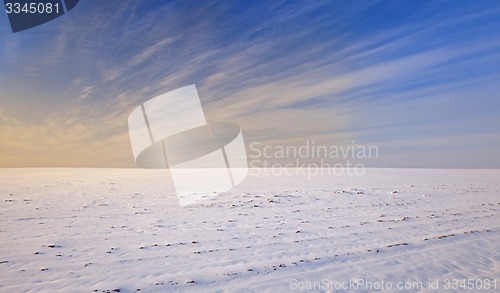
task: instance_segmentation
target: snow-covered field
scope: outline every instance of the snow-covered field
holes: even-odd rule
[[[192,206],[180,207],[167,172],[163,170],[117,169],[0,169],[0,291],[5,292],[118,292],[223,292],[313,292],[389,292],[500,291],[500,170],[367,169],[365,176],[250,176],[240,186],[220,196]],[[487,286],[490,290],[478,290],[475,286]],[[460,289],[463,284],[473,290]],[[429,289],[429,279],[434,287]]]

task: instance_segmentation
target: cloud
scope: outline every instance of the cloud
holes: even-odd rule
[[[395,154],[409,145],[405,141],[419,140],[411,152],[423,149],[437,137],[455,139],[457,126],[464,130],[460,138],[495,143],[484,136],[476,136],[468,125],[475,124],[484,128],[499,122],[495,115],[500,109],[494,98],[499,89],[495,82],[499,78],[500,44],[496,30],[498,10],[465,9],[445,11],[432,7],[415,11],[415,15],[387,21],[371,11],[379,6],[372,4],[314,2],[292,3],[255,3],[242,8],[236,3],[204,3],[193,7],[187,3],[171,3],[152,8],[140,1],[118,7],[116,13],[109,15],[109,9],[117,3],[100,1],[78,6],[83,11],[72,18],[52,37],[18,39],[20,54],[4,44],[3,64],[16,64],[2,82],[8,85],[10,81],[30,85],[32,91],[39,83],[46,93],[33,97],[28,89],[13,90],[7,87],[0,88],[0,96],[9,98],[0,114],[0,152],[5,153],[0,165],[133,166],[126,123],[128,114],[141,103],[165,92],[193,83],[197,85],[208,120],[233,122],[241,125],[246,140],[282,144],[295,144],[314,139],[333,144],[341,144],[352,140],[379,143]],[[51,105],[42,112],[31,105],[38,98]],[[408,156],[407,165],[418,162]],[[31,42],[33,50],[20,45]],[[441,144],[437,152],[449,146]],[[490,147],[486,154],[494,155]]]
[[[122,143],[128,139],[126,130],[121,123],[104,119],[97,121],[88,121],[71,118],[71,115],[77,114],[75,110],[63,116],[52,115],[39,124],[26,123],[5,115],[0,116],[1,121],[6,122],[0,124],[0,154],[0,165],[14,167],[38,166],[75,167],[108,166],[111,161],[123,166],[134,167],[133,162],[130,158],[131,152],[128,145]],[[78,109],[82,111],[87,109]]]
[[[158,42],[151,46],[144,49],[138,54],[133,57],[130,63],[131,66],[143,63],[144,62],[151,58],[156,54],[166,47],[166,46],[170,44],[175,40],[172,38],[167,38]]]
[[[93,93],[94,86],[86,86],[81,90],[77,99],[80,100],[86,99],[89,96]]]

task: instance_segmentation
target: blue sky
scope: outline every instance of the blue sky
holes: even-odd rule
[[[314,140],[316,144],[339,145],[354,143],[379,146],[380,158],[367,162],[367,166],[394,167],[470,168],[500,168],[500,3],[496,1],[152,1],[82,0],[76,8],[58,19],[30,30],[12,34],[4,11],[0,17],[0,167],[58,166],[91,167],[134,167],[128,136],[127,116],[136,106],[162,93],[191,84],[196,84],[208,120],[233,122],[241,126],[247,144],[256,141],[270,145],[298,145]]]

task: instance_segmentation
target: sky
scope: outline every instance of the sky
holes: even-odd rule
[[[328,146],[355,145],[378,146],[379,156],[365,161],[368,167],[465,168],[500,168],[500,5],[498,1],[244,1],[156,1],[82,0],[73,10],[53,21],[23,32],[12,33],[5,11],[0,12],[0,167],[135,167],[127,124],[128,115],[140,104],[163,93],[195,83],[207,120],[231,122],[240,125],[247,147],[256,142],[261,146],[298,146],[311,142]]]

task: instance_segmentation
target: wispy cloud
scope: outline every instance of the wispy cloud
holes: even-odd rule
[[[128,146],[122,143],[128,139],[126,129],[119,123],[105,119],[97,121],[88,121],[72,118],[73,113],[65,115],[52,115],[46,118],[42,123],[34,124],[22,122],[14,118],[2,114],[0,118],[4,123],[0,123],[0,154],[0,165],[15,167],[31,166],[35,167],[46,166],[90,167],[94,166],[103,167],[109,165],[110,161],[118,165],[132,167],[134,162],[130,159],[131,152]]]
[[[422,8],[412,10],[398,4],[313,2],[256,2],[246,5],[236,2],[206,2],[193,5],[188,1],[146,4],[140,1],[114,6],[117,2],[88,1],[66,17],[64,26],[52,25],[56,33],[39,36],[2,36],[4,56],[0,60],[3,67],[0,94],[4,101],[0,119],[0,153],[4,154],[0,165],[133,166],[126,123],[129,112],[139,104],[159,94],[193,83],[197,85],[208,120],[235,122],[241,126],[247,141],[260,141],[273,144],[294,144],[313,139],[332,144],[341,144],[353,141],[381,144],[388,150],[387,161],[394,165],[398,153],[405,166],[420,162],[426,151],[436,154],[452,146],[444,143],[432,147],[436,139],[453,141],[469,147],[456,149],[440,161],[456,167],[455,154],[470,153],[476,145],[466,141],[498,143],[488,138],[495,135],[491,125],[499,122],[497,115],[500,105],[496,98],[500,92],[496,82],[500,76],[500,36],[496,28],[500,22],[500,8],[488,9],[482,4],[469,4],[462,8],[452,4],[414,4]],[[481,157],[499,155],[495,148],[488,148]],[[471,124],[485,130],[479,136]],[[43,90],[43,96],[34,95],[32,89]],[[18,88],[20,83],[30,85],[31,90]],[[43,110],[32,105],[41,104],[40,99],[44,100]],[[117,11],[109,15],[111,6]],[[398,18],[389,15],[398,11]]]
[[[86,99],[88,97],[92,94],[94,86],[85,86],[79,93],[79,95],[77,99],[80,100]]]

